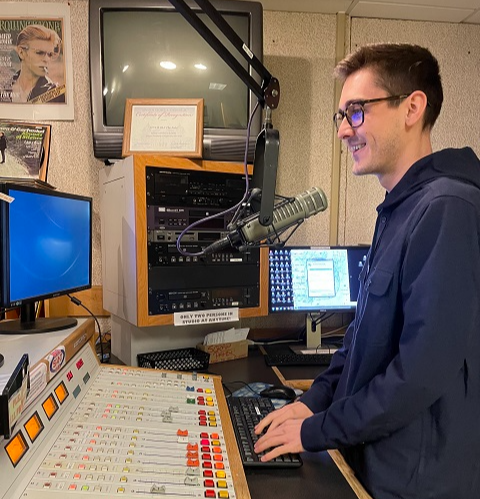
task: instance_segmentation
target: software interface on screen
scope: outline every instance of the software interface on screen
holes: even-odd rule
[[[321,248],[298,248],[286,247],[282,249],[271,249],[269,255],[270,307],[270,312],[293,311],[303,311],[308,312],[354,310],[359,290],[359,275],[366,261],[369,247]]]
[[[25,300],[32,297],[38,297],[89,285],[91,260],[90,241],[90,205],[88,201],[53,195],[38,194],[26,191],[10,189],[10,194],[14,199],[9,208],[9,237],[10,273],[10,301]]]

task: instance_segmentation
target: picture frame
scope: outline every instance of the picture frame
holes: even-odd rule
[[[73,70],[70,15],[70,3],[23,2],[2,2],[2,9],[0,15],[0,118],[8,120],[29,121],[57,120],[72,121],[74,116]],[[29,49],[22,39],[47,40],[52,47],[52,52],[44,52],[47,56],[44,62],[43,74],[35,74],[35,78],[28,78],[31,74],[31,69],[26,61],[25,54]],[[28,76],[26,84],[24,74]]]
[[[161,154],[169,156],[180,156],[190,158],[201,158],[203,146],[203,133],[204,103],[203,99],[157,99],[138,98],[126,100],[122,152],[123,157],[133,154]]]
[[[51,135],[51,125],[47,124],[23,122],[13,122],[0,120],[0,178],[15,180],[38,180],[46,182],[48,169]]]

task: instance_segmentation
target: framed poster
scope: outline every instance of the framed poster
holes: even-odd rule
[[[122,152],[124,157],[134,153],[153,153],[194,158],[202,158],[203,134],[203,99],[127,99],[125,108],[124,133]]]
[[[0,2],[0,118],[31,121],[36,120],[74,120],[72,54],[70,20],[70,6],[65,3]]]
[[[51,133],[51,125],[47,124],[12,122],[0,121],[0,178],[47,180],[47,174]]]

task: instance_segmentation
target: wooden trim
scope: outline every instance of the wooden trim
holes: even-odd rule
[[[90,315],[83,307],[75,305],[66,295],[49,300],[45,300],[44,304],[46,317],[61,317],[65,316],[86,317],[90,317]],[[103,308],[103,293],[102,286],[92,286],[92,288],[76,293],[71,294],[79,299],[96,317],[107,317],[111,314]]]
[[[337,466],[359,499],[373,499],[371,495],[369,495],[357,478],[351,468],[346,462],[343,456],[338,450],[334,449],[335,450],[327,450],[330,456]]]
[[[227,450],[230,466],[230,470],[235,490],[236,497],[239,499],[250,499],[250,495],[246,478],[241,460],[233,427],[231,421],[228,408],[224,394],[221,378],[212,376],[214,384],[217,405],[220,415],[222,423],[222,430]]]
[[[235,174],[240,174],[244,172],[244,165],[240,163],[217,162],[177,157],[173,157],[145,154],[135,154],[133,158],[134,180],[136,249],[137,279],[137,323],[138,327],[174,325],[174,314],[149,316],[148,311],[148,266],[146,204],[146,166],[162,168],[184,169]],[[239,310],[239,318],[264,316],[268,315],[268,248],[261,248],[260,255],[260,303],[259,307],[244,308]],[[253,173],[253,165],[248,165],[249,174]]]

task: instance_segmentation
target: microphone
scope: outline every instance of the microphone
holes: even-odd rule
[[[312,187],[312,188],[298,195],[293,198],[278,204],[273,210],[273,220],[272,224],[265,226],[260,223],[259,218],[259,213],[256,213],[243,220],[238,221],[227,236],[207,246],[204,251],[205,254],[216,252],[227,248],[231,246],[242,251],[248,246],[262,241],[272,236],[277,236],[289,228],[301,223],[305,219],[327,209],[328,203],[325,194],[320,188]]]

